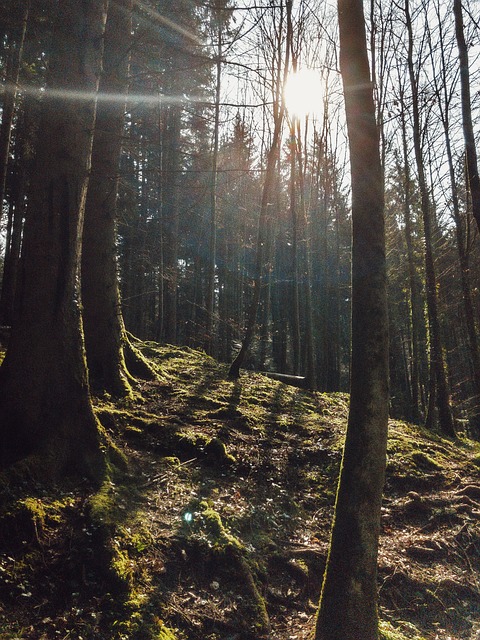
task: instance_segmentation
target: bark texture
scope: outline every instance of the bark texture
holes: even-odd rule
[[[462,119],[465,147],[468,187],[470,192],[472,205],[472,213],[480,230],[480,178],[472,117],[468,48],[464,32],[462,4],[461,0],[454,0],[453,5],[453,9],[455,20],[456,37],[459,55],[461,91],[462,115]]]
[[[352,264],[352,349],[351,394],[348,427],[336,503],[331,542],[316,625],[315,640],[378,640],[377,590],[377,559],[380,513],[385,471],[388,410],[388,325],[386,281],[383,178],[379,150],[379,142],[366,49],[366,39],[362,0],[339,0],[340,56],[350,148],[352,191],[353,247]]]
[[[95,95],[101,64],[106,7],[107,2],[65,0],[53,17],[54,37],[40,126],[42,140],[39,146],[29,196],[16,314],[7,354],[0,371],[0,458],[2,466],[32,454],[38,454],[45,475],[77,472],[98,477],[103,467],[98,428],[90,400],[78,295],[78,277],[82,227],[96,107]]]
[[[124,396],[131,392],[129,381],[130,375],[125,364],[124,349],[127,339],[121,309],[116,256],[116,207],[119,167],[124,122],[127,87],[127,75],[131,41],[132,0],[120,0],[110,3],[106,25],[103,73],[99,88],[101,99],[97,108],[96,123],[92,157],[92,167],[86,202],[82,255],[82,296],[85,339],[88,367],[93,389],[97,392],[107,392],[115,396]]]

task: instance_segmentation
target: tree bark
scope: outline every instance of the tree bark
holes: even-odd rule
[[[82,254],[82,289],[83,317],[87,360],[92,388],[98,393],[107,392],[115,396],[126,396],[132,391],[129,382],[132,377],[127,368],[124,355],[124,348],[128,342],[121,310],[116,253],[116,206],[122,135],[124,125],[128,67],[131,42],[132,0],[118,0],[109,5],[105,34],[104,67],[99,89],[101,98],[97,108],[96,122],[92,155],[92,166],[86,202]],[[125,95],[125,101],[117,99]],[[107,99],[110,93],[113,99]]]
[[[61,10],[53,15],[54,37],[40,126],[42,140],[38,147],[25,227],[20,288],[16,316],[7,353],[0,371],[0,458],[2,466],[38,453],[36,470],[50,476],[76,472],[99,479],[104,467],[97,423],[90,400],[79,304],[78,279],[82,229],[88,174],[90,165],[96,102],[95,98],[100,70],[107,3],[96,0],[64,0]]]
[[[466,161],[468,184],[471,198],[473,215],[480,231],[480,179],[472,118],[468,49],[464,33],[464,29],[461,0],[454,0],[453,7],[457,43],[459,55],[461,92],[462,116],[463,129],[465,144]]]
[[[412,408],[411,419],[415,422],[419,423],[421,414],[420,373],[420,343],[419,320],[422,314],[421,307],[421,299],[414,260],[413,239],[411,212],[411,183],[407,144],[403,94],[402,90],[402,111],[401,115],[404,182],[404,210],[405,240],[407,248],[407,257],[409,280],[410,318],[409,319],[412,349],[410,368],[411,374],[411,396]]]
[[[377,558],[381,502],[385,471],[388,411],[388,324],[386,276],[383,177],[379,149],[379,135],[375,120],[375,111],[367,57],[365,26],[362,0],[339,0],[340,56],[349,139],[352,187],[353,248],[352,259],[352,350],[351,393],[348,426],[336,503],[331,542],[315,631],[315,640],[378,640],[377,589]]]
[[[214,112],[214,135],[212,155],[212,163],[210,187],[210,214],[209,237],[209,246],[206,291],[206,323],[205,350],[210,355],[214,355],[215,342],[214,337],[214,323],[216,278],[217,246],[217,171],[219,146],[220,100],[221,91],[222,49],[223,27],[221,15],[216,15],[215,9],[213,21],[216,25],[217,47],[215,59],[216,75]]]

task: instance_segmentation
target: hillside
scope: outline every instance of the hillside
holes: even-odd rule
[[[326,556],[348,406],[346,395],[306,392],[249,372],[238,381],[226,380],[226,367],[195,350],[146,344],[142,348],[158,369],[159,381],[140,385],[134,398],[117,404],[106,398],[95,401],[98,416],[116,450],[110,449],[110,476],[97,493],[86,483],[47,489],[26,481],[14,489],[3,486],[0,525],[0,639],[69,640],[241,640],[267,638],[274,640],[305,640],[311,634]],[[380,602],[383,640],[477,640],[480,636],[480,445],[463,438],[454,443],[398,421],[391,422],[379,565]]]

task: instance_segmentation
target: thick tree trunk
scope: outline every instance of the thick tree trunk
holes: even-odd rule
[[[127,76],[131,37],[131,26],[132,0],[119,0],[110,4],[105,33],[104,67],[99,89],[101,98],[98,105],[92,156],[92,166],[86,202],[82,255],[82,294],[85,341],[88,365],[92,388],[97,392],[107,392],[115,396],[128,395],[131,391],[129,380],[130,376],[125,363],[124,350],[127,340],[121,309],[116,256],[116,205],[120,154],[126,104],[117,98],[127,93]],[[108,93],[116,98],[108,100]]]
[[[383,178],[379,150],[379,141],[368,64],[362,0],[339,0],[340,54],[350,148],[352,187],[353,251],[352,261],[352,362],[350,407],[347,433],[335,510],[333,530],[317,620],[315,640],[378,640],[377,590],[377,558],[381,502],[385,473],[388,412],[388,323],[386,279]]]
[[[107,2],[66,0],[54,17],[54,37],[41,120],[42,141],[38,149],[25,226],[21,279],[16,317],[6,357],[0,371],[0,458],[3,466],[31,454],[40,453],[38,470],[49,475],[76,472],[98,478],[103,469],[103,457],[100,449],[98,427],[90,401],[78,295],[78,278],[83,218],[95,116],[95,95],[100,69]]]

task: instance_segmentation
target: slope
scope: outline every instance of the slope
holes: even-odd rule
[[[239,381],[226,380],[226,368],[196,350],[145,344],[141,347],[157,368],[158,381],[141,385],[134,399],[119,404],[106,397],[96,401],[96,411],[115,448],[109,452],[109,476],[96,492],[86,482],[47,488],[24,479],[15,487],[3,485],[0,532],[0,638],[103,640],[245,640],[249,639],[303,640],[312,632],[327,550],[348,405],[346,394],[309,393],[249,372]],[[476,640],[480,635],[480,510],[480,445],[462,437],[454,443],[402,422],[390,422],[389,454],[378,569],[383,640]]]

